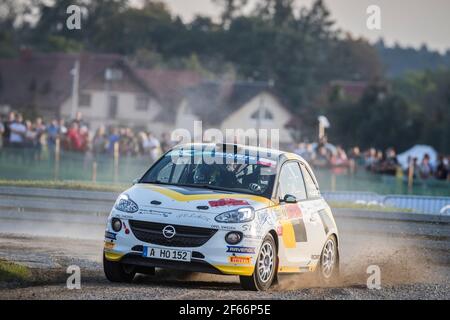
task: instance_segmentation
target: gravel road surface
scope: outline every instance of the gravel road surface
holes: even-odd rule
[[[34,281],[0,283],[0,299],[272,299],[450,299],[450,225],[446,223],[424,223],[412,221],[389,221],[373,219],[357,219],[336,215],[341,235],[341,279],[327,287],[319,287],[309,275],[283,276],[275,287],[268,292],[260,293],[244,291],[240,288],[237,277],[158,270],[155,276],[139,275],[132,284],[110,284],[104,277],[101,264],[104,226],[96,222],[85,224],[75,221],[68,224],[60,221],[19,219],[9,216],[0,218],[0,259],[13,261],[32,267]],[[77,264],[81,269],[81,290],[66,289],[66,267]],[[378,265],[381,271],[381,290],[368,289],[366,285],[368,275],[366,271],[369,265]]]

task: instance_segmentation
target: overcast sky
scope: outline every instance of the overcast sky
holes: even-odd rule
[[[450,48],[450,0],[325,0],[338,27],[357,36],[363,36],[375,42],[380,36],[384,38],[387,44],[391,45],[397,42],[404,46],[420,47],[421,44],[426,43],[428,47],[443,52]],[[197,14],[209,15],[217,18],[221,9],[210,0],[164,0],[175,14],[182,16],[183,20],[188,21]],[[382,26],[381,31],[372,31],[367,29],[366,24],[367,17],[366,10],[368,5],[377,5],[381,8]],[[310,6],[313,0],[296,0],[296,7]]]

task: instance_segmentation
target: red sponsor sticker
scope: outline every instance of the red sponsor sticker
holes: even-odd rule
[[[249,204],[246,200],[230,199],[219,199],[221,200],[210,201],[208,202],[211,207],[232,206],[249,205]]]
[[[283,228],[280,224],[277,228],[277,234],[280,236],[284,235],[283,234]]]
[[[242,264],[251,264],[251,257],[241,256],[230,256],[229,258],[229,262],[231,263]]]
[[[290,204],[286,206],[287,210],[287,214],[289,219],[298,218],[302,218],[302,214],[301,210],[297,204]]]

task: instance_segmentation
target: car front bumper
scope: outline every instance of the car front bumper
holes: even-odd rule
[[[213,235],[203,245],[192,247],[178,247],[161,245],[139,240],[134,233],[129,220],[121,218],[124,228],[118,232],[114,232],[111,228],[109,220],[105,236],[104,256],[107,260],[119,262],[126,264],[144,267],[154,267],[170,269],[186,270],[194,272],[200,272],[231,275],[238,275],[249,276],[253,274],[261,240],[254,235],[242,231],[240,225],[232,226],[235,230],[243,233],[243,239],[237,245],[230,245],[226,243],[225,238],[226,234],[233,230],[227,229],[228,230],[217,229]],[[172,250],[186,250],[191,251],[191,261],[189,262],[150,258],[143,256],[143,246]]]

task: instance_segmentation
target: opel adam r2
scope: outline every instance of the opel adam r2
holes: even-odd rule
[[[339,266],[339,240],[338,231],[330,208],[321,196],[315,176],[307,162],[295,154],[274,150],[235,145],[191,144],[176,147],[160,158],[134,185],[119,196],[108,218],[104,246],[104,273],[111,282],[131,282],[136,273],[154,273],[155,268],[176,269],[239,276],[242,287],[249,290],[267,290],[280,274],[314,272],[323,281],[327,282],[337,274]]]

